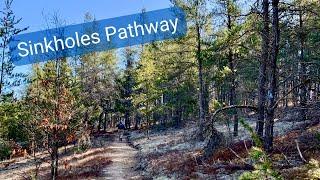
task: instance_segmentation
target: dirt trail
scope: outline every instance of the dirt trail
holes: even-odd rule
[[[111,158],[112,164],[103,169],[103,176],[107,179],[113,180],[115,179],[119,180],[126,179],[141,179],[141,178],[135,170],[136,160],[136,156],[138,152],[139,151],[130,146],[127,140],[119,141],[119,138],[114,138],[114,140],[108,147],[108,149],[113,150],[107,156]]]
[[[61,154],[60,160],[59,175],[61,179],[110,179],[114,180],[129,179],[144,179],[139,176],[139,172],[135,171],[135,167],[138,162],[136,161],[136,157],[138,150],[130,146],[126,136],[124,137],[123,141],[119,141],[118,133],[112,131],[111,133],[99,134],[92,137],[92,147],[83,153],[78,154],[74,154],[71,152],[65,155]],[[26,159],[17,159],[15,163],[9,165],[9,167],[4,168],[0,167],[0,179],[23,179],[28,178],[34,168],[33,160],[28,158]],[[48,154],[40,155],[47,160],[42,165],[42,169],[40,173],[41,179],[47,179],[50,168],[48,167],[50,166]],[[63,164],[66,160],[72,169],[72,171],[66,171]]]

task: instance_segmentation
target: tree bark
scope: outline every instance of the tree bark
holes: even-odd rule
[[[1,70],[0,81],[0,95],[1,97],[3,90],[2,92],[3,88],[4,73],[5,57],[5,53],[6,41],[4,41],[3,43],[4,45],[2,46],[4,46],[2,50],[1,66]]]
[[[221,147],[225,145],[224,142],[225,142],[224,137],[222,133],[218,131],[214,128],[212,131],[212,132],[211,136],[207,145],[204,149],[204,159],[206,159],[210,157]]]
[[[58,144],[57,137],[58,139],[57,135],[58,137],[56,130],[54,129],[51,147],[51,177],[52,180],[56,180],[58,176]]]
[[[104,131],[102,132],[106,132],[107,128],[108,114],[108,112],[105,112],[104,120],[103,125],[103,129]]]
[[[126,129],[130,129],[131,125],[130,120],[130,114],[128,110],[126,110],[125,115],[125,125]]]
[[[265,115],[265,111],[266,91],[265,87],[266,85],[266,65],[269,59],[269,46],[270,38],[269,17],[269,1],[267,0],[263,0],[263,29],[261,34],[262,38],[262,53],[260,62],[259,73],[259,86],[258,107],[258,119],[256,128],[257,134],[262,140],[263,137],[264,121]]]
[[[306,120],[306,111],[305,107],[307,103],[307,84],[304,83],[307,79],[307,68],[306,66],[304,54],[305,50],[305,40],[304,27],[303,16],[302,11],[299,11],[299,28],[300,52],[299,63],[300,67],[299,74],[300,78],[300,82],[303,83],[299,89],[299,97],[300,101],[299,102],[301,110],[300,112],[301,120],[304,121]]]
[[[280,34],[279,23],[279,0],[273,0],[272,3],[273,14],[272,27],[273,34],[272,47],[272,52],[270,60],[269,84],[268,99],[268,106],[266,119],[265,132],[265,137],[264,142],[265,150],[269,152],[272,151],[273,147],[273,134],[274,118],[275,110],[277,106],[276,104],[277,98],[277,62],[279,51]]]
[[[98,128],[98,132],[102,131],[101,130],[102,121],[103,121],[104,112],[102,112],[99,117]]]
[[[228,58],[229,68],[231,71],[231,76],[230,83],[231,81],[231,86],[229,90],[229,105],[232,106],[236,104],[236,85],[235,66],[235,62],[234,55],[232,51],[231,47],[229,47]],[[233,134],[235,137],[238,136],[238,124],[239,122],[236,109],[233,109],[232,112],[232,120],[234,124],[234,130]],[[231,31],[232,29],[232,20],[231,15],[228,7],[227,14],[227,20],[228,18],[227,24],[228,30]],[[229,5],[229,1],[227,1],[227,8]]]
[[[202,140],[204,139],[204,129],[205,115],[205,111],[204,104],[205,106],[204,95],[204,89],[203,70],[203,62],[201,56],[201,29],[199,20],[198,19],[196,23],[197,43],[197,47],[196,56],[198,64],[198,70],[199,96],[198,102],[199,106],[199,139]],[[199,1],[197,0],[197,15],[199,18]]]

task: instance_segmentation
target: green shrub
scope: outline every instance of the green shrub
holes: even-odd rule
[[[274,170],[273,171],[272,163],[268,156],[262,148],[262,142],[260,139],[251,127],[241,119],[240,122],[244,127],[246,129],[250,132],[252,138],[256,146],[251,149],[249,153],[251,161],[253,162],[254,170],[255,171],[249,172],[244,172],[240,177],[241,180],[249,180],[278,179],[283,179],[280,175],[279,173]]]
[[[320,179],[320,165],[319,161],[315,160],[316,159],[311,159],[308,165],[308,177],[313,180]]]
[[[0,139],[0,160],[4,160],[10,157],[11,151],[12,153],[11,148],[8,142],[7,142],[2,139]]]

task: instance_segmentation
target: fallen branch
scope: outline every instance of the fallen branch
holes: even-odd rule
[[[245,140],[243,140],[245,148],[248,154],[249,154],[249,151],[246,144]]]
[[[283,150],[280,150],[278,147],[277,149],[282,155],[285,159],[288,165],[291,167],[292,165],[285,154],[281,151]]]
[[[295,140],[296,146],[300,157],[306,164],[307,162],[305,158],[304,158],[300,150],[299,145],[297,140]]]
[[[235,152],[232,148],[228,148],[233,154],[244,162],[245,162],[242,157]]]
[[[234,151],[233,149],[229,148],[230,151],[243,162],[246,166],[247,167],[254,167],[252,165],[245,161],[245,159],[243,158]],[[248,153],[249,155],[249,152]]]

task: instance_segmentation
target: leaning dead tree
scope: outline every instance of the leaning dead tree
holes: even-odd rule
[[[240,109],[248,109],[258,112],[258,108],[253,106],[243,105],[234,105],[230,106],[227,106],[219,109],[214,112],[211,119],[211,127],[212,131],[210,136],[209,141],[207,145],[204,149],[204,158],[208,158],[209,157],[214,153],[216,152],[216,150],[222,146],[225,146],[225,143],[223,133],[220,132],[214,127],[215,117],[220,113],[227,110]]]

